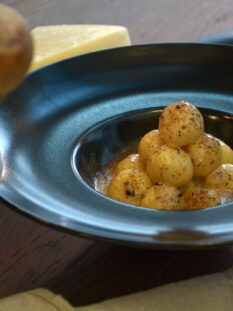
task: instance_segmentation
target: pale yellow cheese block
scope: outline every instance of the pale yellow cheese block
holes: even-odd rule
[[[44,26],[38,27],[32,30],[32,35],[34,43],[34,56],[29,71],[33,71],[39,68],[64,59],[83,54],[104,49],[130,45],[130,39],[128,31],[125,27],[121,26],[103,25],[56,25],[54,26]]]

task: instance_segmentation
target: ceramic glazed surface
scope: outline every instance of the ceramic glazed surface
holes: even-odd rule
[[[92,186],[94,173],[104,164],[129,143],[136,141],[147,131],[155,126],[162,108],[172,102],[181,99],[190,101],[201,109],[206,121],[206,131],[222,139],[233,147],[233,48],[228,46],[220,46],[196,44],[158,44],[109,50],[78,57],[49,66],[30,75],[21,87],[5,101],[0,110],[1,173],[0,196],[12,206],[50,224],[88,236],[143,247],[162,247],[166,248],[179,247],[195,247],[233,243],[233,203],[200,211],[184,212],[168,212],[141,208],[114,201],[95,191]]]

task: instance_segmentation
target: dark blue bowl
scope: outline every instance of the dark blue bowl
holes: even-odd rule
[[[161,108],[178,99],[184,99],[190,101],[201,109],[206,122],[206,131],[222,139],[233,147],[233,47],[196,44],[157,44],[151,45],[121,48],[91,54],[63,61],[40,70],[30,75],[19,89],[10,96],[2,106],[0,111],[1,171],[0,196],[10,205],[51,225],[93,238],[104,239],[141,247],[162,248],[188,248],[214,246],[233,242],[233,203],[203,210],[184,212],[169,212],[136,207],[112,200],[94,190],[93,179],[96,171],[110,160],[121,150],[130,143],[137,142],[144,133],[156,126]]]

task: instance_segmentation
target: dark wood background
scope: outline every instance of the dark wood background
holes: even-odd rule
[[[18,213],[1,202],[0,210],[0,297],[4,297],[9,295],[39,287],[45,287],[63,295],[73,304],[78,305],[94,302],[110,297],[128,293],[195,276],[223,270],[233,265],[233,247],[223,249],[194,251],[154,251],[124,248],[105,243],[92,241],[60,232],[38,223]],[[226,30],[233,29],[233,4],[232,0],[102,0],[3,0],[2,2],[19,10],[26,19],[31,28],[38,25],[70,23],[101,24],[119,24],[128,27],[133,43],[137,44],[153,42],[193,41],[198,38]]]

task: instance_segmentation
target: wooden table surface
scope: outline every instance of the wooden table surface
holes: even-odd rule
[[[97,301],[110,297],[128,293],[203,274],[223,270],[233,265],[233,248],[229,247],[224,249],[195,251],[154,251],[124,248],[105,243],[92,241],[57,231],[26,217],[7,207],[1,202],[0,207],[0,297],[4,297],[19,292],[39,287],[45,287],[63,295],[74,305],[80,305]],[[153,42],[192,41],[200,37],[231,29],[233,29],[233,5],[232,0],[132,0],[35,0],[3,0],[2,2],[19,10],[26,19],[30,27],[44,24],[78,23],[119,24],[128,27],[133,43],[137,44]]]

